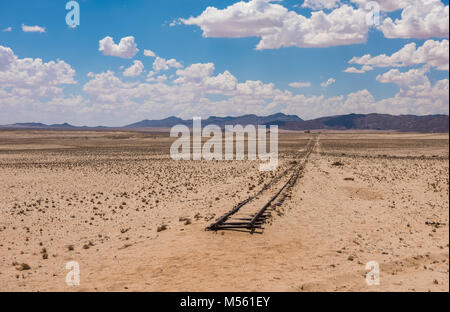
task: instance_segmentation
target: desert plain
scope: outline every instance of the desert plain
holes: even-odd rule
[[[279,139],[279,166],[275,172],[259,172],[259,161],[175,161],[170,158],[169,151],[173,138],[163,131],[93,131],[22,130],[18,131],[0,131],[0,291],[359,291],[449,291],[449,134],[431,134],[384,132],[323,132],[319,133],[283,132]],[[237,204],[261,190],[268,181],[275,181],[251,205],[258,208],[287,180],[291,165],[302,160],[308,145],[314,139],[316,143],[298,180],[281,206],[273,207],[270,218],[260,233],[250,234],[244,231],[205,231],[206,227]],[[80,286],[66,285],[66,262],[77,261],[80,267]],[[366,285],[366,264],[371,261],[379,262],[380,284]]]

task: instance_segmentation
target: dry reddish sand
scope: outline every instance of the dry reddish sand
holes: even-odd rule
[[[322,133],[303,173],[286,201],[272,213],[272,218],[261,235],[232,231],[206,232],[204,228],[239,202],[256,192],[273,177],[279,177],[272,187],[247,208],[249,213],[260,207],[289,177],[281,175],[294,160],[302,160],[310,134],[284,132],[280,138],[280,166],[275,173],[261,173],[255,161],[172,161],[168,154],[171,141],[167,134],[152,132],[1,131],[0,137],[0,291],[449,291],[449,269],[448,134],[346,133]],[[79,261],[81,273],[81,286],[68,287],[65,282],[67,261]],[[365,264],[376,260],[380,265],[380,286],[367,286]],[[156,229],[163,225],[167,227],[163,232]]]

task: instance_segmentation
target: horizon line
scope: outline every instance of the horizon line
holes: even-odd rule
[[[238,118],[248,116],[253,116],[263,118],[281,114],[285,116],[294,116],[302,120],[296,122],[306,122],[324,118],[329,118],[342,116],[357,115],[386,115],[395,117],[408,116],[420,117],[435,116],[445,116],[449,117],[449,114],[426,114],[422,115],[412,114],[400,114],[378,113],[351,113],[336,115],[330,115],[318,117],[317,118],[305,119],[302,118],[296,114],[288,114],[279,112],[271,114],[267,115],[247,114],[234,116],[230,115],[226,116],[221,116],[211,115],[206,118],[199,117],[203,120],[207,120],[211,118],[219,118],[223,119],[228,118]],[[39,124],[45,126],[70,126],[80,128],[97,128],[101,127],[106,128],[124,128],[131,125],[141,122],[146,121],[160,121],[171,118],[175,118],[179,119],[183,121],[192,121],[194,117],[190,119],[184,119],[174,115],[169,116],[158,119],[142,119],[125,125],[119,126],[108,126],[100,125],[92,126],[82,125],[78,126],[68,122],[54,123],[49,124],[42,122],[33,121],[25,122],[16,122],[8,124],[0,124],[0,127],[9,127],[17,125],[34,124]]]

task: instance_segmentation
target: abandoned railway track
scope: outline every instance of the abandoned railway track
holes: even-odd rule
[[[316,147],[318,143],[318,137],[315,136],[309,140],[306,148],[306,152],[303,158],[300,162],[294,162],[293,166],[288,169],[280,176],[275,177],[256,194],[239,203],[209,226],[205,229],[210,231],[229,230],[243,231],[252,233],[263,233],[258,231],[264,229],[263,226],[271,215],[274,207],[281,206],[289,195],[291,190],[299,178],[302,174],[309,157]],[[249,204],[258,200],[261,196],[264,193],[276,184],[284,176],[288,175],[290,172],[291,174],[287,181],[279,188],[273,194],[262,206],[251,205]]]

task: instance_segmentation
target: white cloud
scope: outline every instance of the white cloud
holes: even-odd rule
[[[52,119],[58,123],[65,115],[73,116],[78,105],[84,105],[85,101],[80,96],[65,95],[64,86],[67,85],[76,84],[75,78],[75,70],[68,64],[61,60],[45,62],[38,58],[34,59],[30,58],[18,58],[10,48],[6,47],[0,46],[0,124],[10,123],[13,121],[31,121],[40,120],[40,121]]]
[[[3,71],[9,68],[10,66],[17,58],[11,48],[0,46],[0,71]]]
[[[12,31],[12,27],[8,27],[2,30],[4,32],[11,32]]]
[[[138,81],[128,82],[119,74],[109,71],[97,74],[88,73],[89,81],[82,87],[83,95],[73,96],[66,96],[63,88],[64,84],[74,83],[74,72],[69,65],[61,61],[44,63],[39,59],[18,59],[10,48],[0,47],[0,122],[13,112],[22,120],[53,120],[57,122],[77,120],[81,123],[112,125],[121,125],[141,119],[144,114],[159,118],[175,115],[185,118],[190,118],[199,114],[203,117],[212,115],[221,116],[257,113],[264,115],[280,112],[297,115],[306,119],[329,115],[353,113],[372,113],[415,114],[448,113],[448,79],[440,80],[432,84],[427,76],[428,66],[403,73],[395,69],[377,77],[378,83],[394,83],[400,89],[395,96],[381,100],[375,100],[374,96],[366,89],[351,93],[328,97],[324,95],[307,96],[276,88],[275,83],[267,83],[257,80],[240,81],[230,72],[215,73],[214,63],[197,63],[178,70],[172,75],[160,75],[154,70],[149,72],[146,77],[142,75]],[[322,84],[323,88],[330,85],[336,81],[332,77]],[[307,82],[293,82],[291,87],[306,86]]]
[[[354,73],[358,74],[365,73],[365,71],[361,69],[358,69],[354,67],[348,67],[350,68],[346,68],[344,71],[344,72],[349,73]]]
[[[429,66],[425,66],[419,69],[412,69],[406,72],[401,72],[397,69],[393,69],[381,75],[377,75],[377,80],[383,83],[395,83],[400,89],[400,90],[393,99],[384,99],[379,102],[394,104],[396,100],[399,103],[403,103],[409,107],[414,113],[424,114],[425,113],[430,113],[443,112],[448,114],[449,96],[449,79],[438,80],[433,87],[426,74],[429,70]]]
[[[215,67],[213,63],[205,63],[207,64],[200,63],[196,63],[198,64],[193,64],[183,70],[177,70],[176,73],[179,77],[174,83],[198,83],[202,81],[207,77],[210,77],[214,71],[214,67]]]
[[[326,82],[322,82],[321,85],[322,88],[326,88],[331,85],[335,83],[337,81],[333,78],[329,78]]]
[[[149,71],[147,75],[147,79],[153,79],[153,76],[157,73],[154,71]]]
[[[400,89],[400,95],[402,96],[417,97],[421,93],[431,88],[431,84],[428,78],[425,74],[429,71],[429,66],[425,66],[419,69],[412,69],[406,72],[401,72],[397,69],[393,69],[381,75],[378,75],[376,79],[380,82],[385,83],[393,83],[397,85]]]
[[[10,48],[0,46],[0,89],[3,88],[5,90],[12,89],[8,92],[9,96],[16,95],[34,97],[47,97],[58,96],[62,94],[62,90],[59,85],[71,84],[75,84],[74,76],[75,72],[70,65],[60,60],[56,61],[52,61],[45,63],[39,58],[34,59],[30,58],[19,59]]]
[[[156,77],[152,77],[154,76],[154,73],[150,75],[147,75],[147,77],[146,81],[149,82],[153,82],[162,83],[168,80],[168,77],[165,75],[160,75]]]
[[[161,75],[156,77],[156,82],[160,82],[161,83],[167,81],[167,79],[168,79],[166,75]]]
[[[352,0],[358,7],[346,4],[337,0],[306,0],[302,6],[318,10],[323,8],[333,10],[327,14],[322,11],[313,11],[310,17],[306,17],[293,11],[289,10],[274,0],[251,0],[237,2],[223,9],[218,9],[211,6],[207,8],[198,16],[179,20],[182,24],[199,26],[203,32],[204,37],[232,38],[257,37],[261,39],[256,48],[261,49],[278,49],[282,47],[325,47],[363,43],[367,40],[369,27],[366,21],[367,14],[376,8],[369,5],[374,1],[364,0]],[[402,9],[401,18],[394,21],[388,16],[378,27],[387,38],[417,38],[442,37],[447,38],[449,34],[449,9],[439,0],[402,0],[398,1],[384,0],[374,2],[378,4],[381,12],[390,12]]]
[[[213,76],[214,64],[207,63],[205,64],[194,64],[183,70],[178,70],[174,83],[165,83],[168,78],[164,75],[154,78],[155,73],[149,73],[146,80],[153,83],[125,83],[109,71],[105,73],[95,75],[94,79],[88,82],[83,88],[93,104],[92,109],[105,112],[121,111],[124,107],[134,112],[141,112],[144,108],[154,112],[164,106],[163,114],[189,115],[194,114],[199,110],[207,114],[213,114],[218,111],[224,111],[218,106],[220,102],[212,102],[207,98],[207,94],[220,94],[231,97],[238,106],[253,105],[260,105],[274,96],[282,92],[275,89],[273,84],[265,84],[260,81],[247,81],[239,84],[236,79],[229,71]],[[232,109],[230,102],[226,109]],[[137,100],[145,103],[138,104]]]
[[[162,70],[164,71],[167,70],[171,68],[182,68],[182,65],[174,59],[171,59],[167,60],[163,58],[157,56],[153,64],[153,67],[154,71],[158,72]]]
[[[181,20],[179,19],[176,19],[172,20],[169,24],[170,27],[172,27],[182,24]]]
[[[290,87],[295,88],[301,88],[310,87],[311,85],[311,83],[309,82],[293,82],[289,84]]]
[[[277,49],[283,47],[325,47],[354,44],[366,42],[369,28],[366,22],[366,10],[361,8],[356,9],[348,5],[343,5],[327,14],[322,11],[312,12],[310,19],[269,0],[251,0],[247,2],[240,1],[222,10],[210,6],[199,16],[179,20],[186,25],[197,25],[202,29],[204,37],[223,37],[228,38],[261,37],[256,49]]]
[[[126,102],[125,99],[129,98],[130,92],[133,87],[137,85],[136,83],[126,83],[122,82],[119,78],[115,76],[115,73],[111,71],[107,71],[107,72],[96,74],[93,79],[92,79],[83,86],[83,91],[87,93],[90,97],[93,102],[107,102],[111,103],[118,102]]]
[[[352,0],[350,1],[355,3],[359,6],[364,8],[369,5],[370,2],[374,3],[374,2],[378,5],[379,5],[381,11],[388,12],[390,12],[405,8],[413,3],[419,0],[376,0],[378,1],[371,0]]]
[[[391,18],[387,17],[379,28],[383,33],[386,38],[427,38],[431,37],[448,38],[449,34],[449,6],[444,4],[439,0],[424,0],[420,1],[411,1],[411,3],[402,10],[401,18],[394,21]]]
[[[401,88],[408,88],[409,86],[422,85],[430,82],[424,74],[428,71],[428,67],[423,67],[419,69],[412,69],[406,72],[401,72],[397,69],[393,69],[381,75],[377,75],[377,80],[383,83],[393,83],[397,84]]]
[[[130,77],[138,76],[143,73],[144,66],[142,62],[138,60],[135,60],[132,65],[123,72],[123,76]]]
[[[249,80],[241,82],[228,71],[214,75],[214,63],[196,63],[178,71],[173,79],[164,75],[155,77],[156,72],[150,72],[147,76],[147,83],[126,83],[122,81],[111,72],[96,75],[83,89],[88,94],[93,105],[89,112],[109,116],[119,116],[132,111],[132,116],[128,113],[127,117],[137,121],[143,113],[161,117],[172,115],[188,118],[199,114],[205,117],[212,115],[221,116],[257,113],[266,114],[281,112],[295,114],[307,119],[330,115],[353,113],[431,114],[432,113],[448,113],[448,79],[441,80],[432,85],[426,76],[428,67],[405,73],[393,71],[381,75],[377,78],[380,83],[395,83],[399,88],[399,92],[393,97],[377,101],[371,93],[365,89],[345,95],[327,97],[323,95],[306,96],[301,94],[294,94],[290,91],[277,89],[273,83]],[[324,88],[334,83],[335,79],[331,78],[321,84]],[[220,100],[211,100],[210,94],[220,95]]]
[[[156,57],[156,54],[151,50],[146,50],[145,48],[144,53],[144,55],[148,57]]]
[[[37,26],[29,26],[22,24],[22,31],[25,32],[35,32],[44,33],[46,32],[46,28],[45,27]]]
[[[403,48],[389,56],[383,54],[373,57],[369,54],[359,57],[354,57],[348,62],[351,64],[355,64],[364,65],[361,70],[357,70],[355,67],[350,67],[357,71],[345,71],[348,72],[364,72],[373,69],[373,67],[402,67],[420,64],[427,64],[441,70],[449,70],[449,40],[436,41],[432,40],[427,40],[423,45],[417,48],[415,43],[406,44]]]
[[[46,105],[52,107],[67,108],[71,108],[71,109],[76,111],[80,109],[85,103],[85,99],[80,95],[76,96],[71,95],[73,96],[65,97],[57,97],[50,99],[47,103],[46,101]],[[58,123],[61,122],[59,119]]]
[[[113,56],[124,58],[130,58],[134,57],[139,50],[136,45],[134,37],[132,36],[125,37],[120,40],[119,44],[115,44],[113,38],[108,36],[99,41],[99,49],[104,55]]]
[[[313,10],[328,9],[332,9],[338,7],[340,0],[305,0],[301,7],[304,7],[309,8]]]
[[[238,82],[237,78],[232,75],[229,71],[225,71],[225,72],[216,76],[205,77],[204,84],[205,92],[212,94],[230,94],[238,88]]]
[[[305,119],[317,118],[318,117],[336,115],[353,113],[414,114],[421,115],[441,113],[442,114],[448,114],[448,110],[449,101],[448,97],[449,91],[449,83],[448,79],[437,81],[434,86],[428,85],[421,88],[415,88],[417,92],[406,92],[402,90],[394,96],[377,101],[371,93],[365,89],[345,95],[329,97],[321,96],[315,96],[307,97],[303,95],[284,95],[278,98],[275,98],[271,105],[275,109],[272,111],[281,111],[288,114],[296,114]]]

